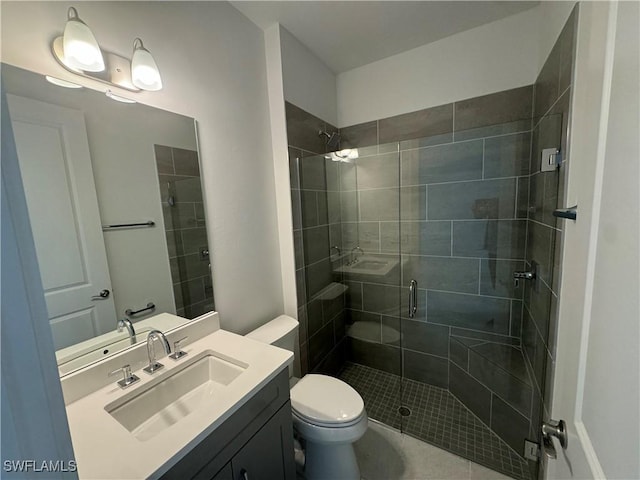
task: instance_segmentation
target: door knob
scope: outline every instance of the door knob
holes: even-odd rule
[[[91,297],[92,300],[100,300],[108,298],[110,295],[110,290],[106,289],[102,289],[98,294]]]
[[[542,433],[543,448],[545,453],[548,457],[553,459],[557,458],[555,447],[554,447],[552,438],[555,437],[559,440],[561,447],[566,451],[568,444],[568,436],[566,427],[566,423],[562,420],[557,421],[553,420],[549,420],[548,422],[543,422],[541,429]]]

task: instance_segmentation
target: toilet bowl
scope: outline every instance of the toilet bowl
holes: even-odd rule
[[[307,480],[331,479],[360,480],[360,474],[352,443],[364,436],[368,422],[363,400],[353,388],[339,379],[324,375],[308,374],[294,384],[290,392],[294,430],[305,443],[305,459],[304,474]],[[298,323],[294,318],[283,315],[246,335],[250,338],[293,351],[295,346]],[[290,378],[293,371],[290,367]]]

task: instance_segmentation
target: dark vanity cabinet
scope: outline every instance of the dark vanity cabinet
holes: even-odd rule
[[[236,412],[206,438],[192,449],[176,464],[160,477],[164,480],[184,480],[188,479],[207,480],[296,480],[293,444],[293,432],[289,391],[288,369],[285,369],[250,399]]]

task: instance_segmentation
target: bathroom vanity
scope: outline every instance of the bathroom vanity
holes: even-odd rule
[[[65,377],[63,383],[69,425],[80,479],[140,479],[151,478],[174,479],[294,479],[293,438],[288,376],[288,365],[294,360],[290,352],[219,329],[200,336],[196,331],[204,325],[219,324],[216,319],[199,322],[168,332],[167,338],[171,344],[187,335],[195,340],[181,348],[188,354],[176,361],[167,357],[158,358],[165,366],[151,376],[142,370],[147,360],[146,345],[140,345]],[[125,365],[131,365],[132,373],[140,379],[124,389],[116,384],[118,377],[106,377],[107,373]]]

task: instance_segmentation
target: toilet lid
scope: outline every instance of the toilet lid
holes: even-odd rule
[[[363,414],[364,402],[358,393],[350,386],[341,380],[324,375],[308,374],[301,379],[291,390],[291,398],[292,408],[297,415],[308,419],[317,424],[342,424],[351,422]]]

